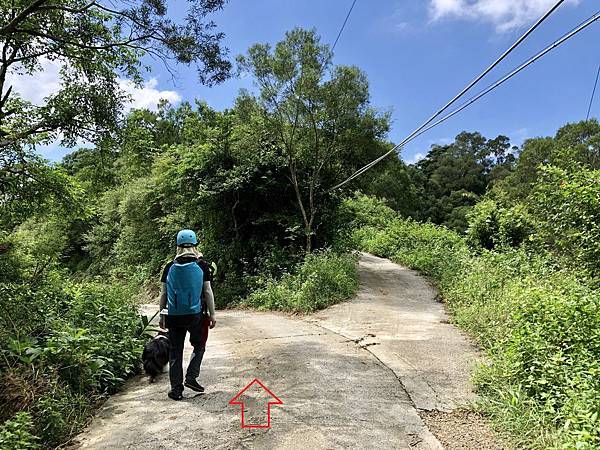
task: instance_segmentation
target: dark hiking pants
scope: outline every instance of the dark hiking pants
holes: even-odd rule
[[[167,323],[169,332],[170,348],[169,374],[172,393],[181,393],[183,390],[183,351],[187,332],[190,332],[190,342],[193,347],[193,353],[186,372],[185,381],[196,380],[199,374],[208,335],[209,319],[202,315],[169,317],[171,324]]]

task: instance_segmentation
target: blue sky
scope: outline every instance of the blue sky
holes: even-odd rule
[[[335,52],[334,64],[356,65],[368,75],[373,106],[382,110],[391,110],[393,119],[389,140],[397,142],[450,98],[512,43],[518,35],[552,4],[554,0],[358,0]],[[409,144],[402,152],[402,157],[410,163],[425,154],[433,143],[447,143],[462,130],[479,131],[489,138],[504,133],[518,146],[525,138],[553,134],[563,123],[584,119],[600,57],[600,23],[598,22],[459,115]],[[324,42],[332,44],[352,0],[230,0],[223,10],[212,17],[226,35],[225,42],[233,59],[255,42],[275,43],[283,38],[285,32],[294,27],[315,28]],[[210,88],[201,86],[192,67],[179,66],[175,82],[160,64],[153,64],[153,71],[147,75],[149,95],[142,95],[147,101],[163,94],[172,101],[200,99],[217,109],[230,108],[240,88],[252,88],[252,79],[231,79],[219,86]],[[597,0],[572,0],[566,3],[485,80],[493,81],[594,13],[599,5]],[[50,159],[59,159],[66,150],[54,147],[45,152]],[[600,117],[600,92],[592,110],[592,116]],[[177,1],[171,6],[181,14],[185,2]]]

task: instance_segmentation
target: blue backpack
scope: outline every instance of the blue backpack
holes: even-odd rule
[[[201,312],[202,294],[204,273],[196,261],[181,264],[174,261],[168,271],[166,285],[167,285],[168,315],[178,315],[197,314]]]

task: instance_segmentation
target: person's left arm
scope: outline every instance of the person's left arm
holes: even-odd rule
[[[211,282],[206,280],[203,284],[203,298],[206,303],[208,309],[210,322],[210,328],[212,329],[216,325],[215,310],[214,299],[214,295],[212,289]]]

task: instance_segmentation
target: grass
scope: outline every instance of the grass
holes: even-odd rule
[[[263,310],[279,310],[304,313],[322,309],[337,302],[347,299],[356,293],[358,286],[357,258],[353,255],[347,254],[338,254],[328,251],[326,252],[309,254],[294,273],[286,273],[279,279],[270,279],[263,283],[263,286],[255,291],[244,301],[243,305]]]
[[[571,273],[552,264],[536,254],[520,249],[472,252],[460,236],[444,228],[399,218],[384,206],[369,198],[361,197],[347,202],[346,208],[355,211],[352,236],[356,248],[393,260],[430,276],[439,287],[457,324],[474,336],[487,352],[491,364],[480,367],[473,376],[481,396],[481,405],[501,430],[509,434],[513,445],[526,448],[553,448],[600,449],[600,291],[584,283]]]

